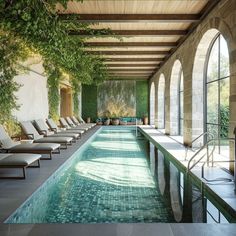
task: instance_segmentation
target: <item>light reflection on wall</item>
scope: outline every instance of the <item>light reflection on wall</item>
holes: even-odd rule
[[[107,81],[98,86],[97,105],[98,116],[101,117],[129,117],[136,116],[136,81]]]

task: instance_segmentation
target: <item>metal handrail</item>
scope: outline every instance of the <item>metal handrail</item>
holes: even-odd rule
[[[191,141],[190,146],[191,147],[193,146],[191,145],[201,137],[203,136],[203,137],[208,134],[210,133],[207,131],[201,134],[193,140]]]
[[[218,181],[227,181],[229,182],[233,180],[226,178],[219,178],[212,180],[206,179],[204,173],[204,168],[207,162],[206,160],[202,166],[202,175],[201,175],[205,180],[209,182]],[[214,160],[213,157],[214,157],[212,154],[212,158],[211,163],[213,168],[214,163],[232,163],[230,162],[236,163],[236,162],[235,158],[234,160],[223,160],[223,161],[221,160],[217,161],[219,160]],[[236,143],[234,138],[216,138],[218,139],[214,139],[214,141],[219,141],[223,140],[230,141],[234,143],[234,148]],[[236,171],[234,171],[234,177],[235,191],[236,189]]]
[[[196,142],[199,138],[204,137],[207,135],[211,138],[210,140],[214,139],[214,135],[208,131],[207,131],[203,133],[198,136],[193,140],[191,142],[187,147],[186,145],[185,154],[185,160],[187,160],[188,149],[189,150],[190,148],[193,152],[193,147],[192,147],[194,142]],[[200,148],[201,150],[201,147]]]
[[[212,154],[213,156],[213,153],[215,149],[215,139],[211,139],[213,140],[210,140],[203,146],[192,156],[188,162],[187,170],[189,171],[190,170],[196,166],[205,156],[206,154],[207,156],[207,160],[209,163],[209,158]],[[208,151],[191,166],[190,165],[191,163],[199,153],[205,149],[206,148],[207,150]],[[210,154],[209,155],[209,151],[208,147],[210,143],[212,143],[213,141],[213,148]]]

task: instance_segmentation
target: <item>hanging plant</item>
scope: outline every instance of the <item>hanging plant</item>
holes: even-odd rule
[[[15,1],[9,0],[0,0],[0,112],[1,110],[0,119],[1,124],[10,118],[12,110],[18,108],[17,100],[14,94],[19,87],[13,79],[17,74],[16,66],[18,61],[26,59],[30,51],[41,55],[48,75],[48,94],[49,100],[50,116],[57,120],[58,114],[58,108],[60,100],[59,93],[59,84],[61,76],[61,71],[65,72],[78,83],[97,84],[108,78],[106,69],[101,58],[97,56],[91,55],[85,52],[83,47],[84,41],[84,37],[74,37],[68,34],[71,31],[85,31],[90,32],[91,36],[99,36],[107,33],[112,34],[107,30],[95,31],[90,29],[88,24],[84,23],[79,23],[75,20],[60,20],[56,10],[56,4],[62,4],[65,8],[69,0],[49,0],[45,1],[31,0],[19,0]],[[74,86],[74,95],[78,94],[78,87]]]
[[[24,44],[20,40],[16,41],[13,37],[11,33],[4,34],[0,33],[0,46],[1,44],[0,51],[0,112],[0,124],[4,124],[8,121],[12,119],[11,111],[19,108],[15,94],[20,86],[14,81],[14,78],[17,74],[18,67],[17,66],[18,59],[21,58],[22,60],[26,58],[27,53],[27,49]]]

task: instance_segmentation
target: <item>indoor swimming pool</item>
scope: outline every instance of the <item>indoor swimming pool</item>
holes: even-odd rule
[[[163,153],[158,150],[145,138],[140,133],[136,137],[136,130],[131,127],[103,127],[95,134],[65,163],[23,204],[4,222],[7,223],[121,223],[184,222],[227,223],[229,217],[217,209],[212,202],[202,196],[200,192],[196,186],[187,180],[186,176],[174,165],[164,157]]]

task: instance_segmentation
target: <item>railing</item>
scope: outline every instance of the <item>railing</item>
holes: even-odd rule
[[[215,148],[215,139],[211,139],[213,140],[210,140],[203,146],[192,156],[188,162],[187,170],[189,171],[193,168],[206,156],[207,156],[207,163],[209,163],[209,159],[211,155],[212,156],[214,152]],[[199,159],[192,164],[194,165],[191,165],[191,162],[195,160],[195,158],[205,149],[206,149],[206,153],[205,153],[199,158],[197,158]],[[212,150],[209,154],[209,144],[213,143],[211,144],[213,144]]]
[[[205,173],[204,169],[207,162],[206,160],[202,166],[202,178],[206,180],[208,182],[222,181],[226,182],[224,181],[230,182],[234,181],[235,189],[236,192],[236,171],[234,171],[234,178],[233,180],[229,178],[226,178],[222,177],[224,178],[219,177],[221,178],[212,179],[208,179],[205,177]],[[235,158],[234,160],[214,160],[214,155],[212,155],[211,164],[212,168],[214,165],[214,163],[235,163],[235,169],[236,167],[236,162]],[[217,138],[219,139],[214,139],[215,143],[217,140],[217,142],[225,140],[231,142],[235,143],[234,144],[235,149],[236,148],[235,144],[236,146],[235,139],[233,138]],[[208,161],[209,163],[209,160]]]
[[[210,140],[214,139],[214,135],[207,131],[208,132],[205,132],[196,137],[194,140],[192,140],[190,144],[188,144],[190,145],[186,147],[185,152],[185,161],[187,161],[187,157],[189,149],[191,149],[193,152],[193,143],[197,141],[198,140],[203,137],[203,138],[208,135],[208,136],[210,139]],[[201,150],[201,147],[200,148]]]

